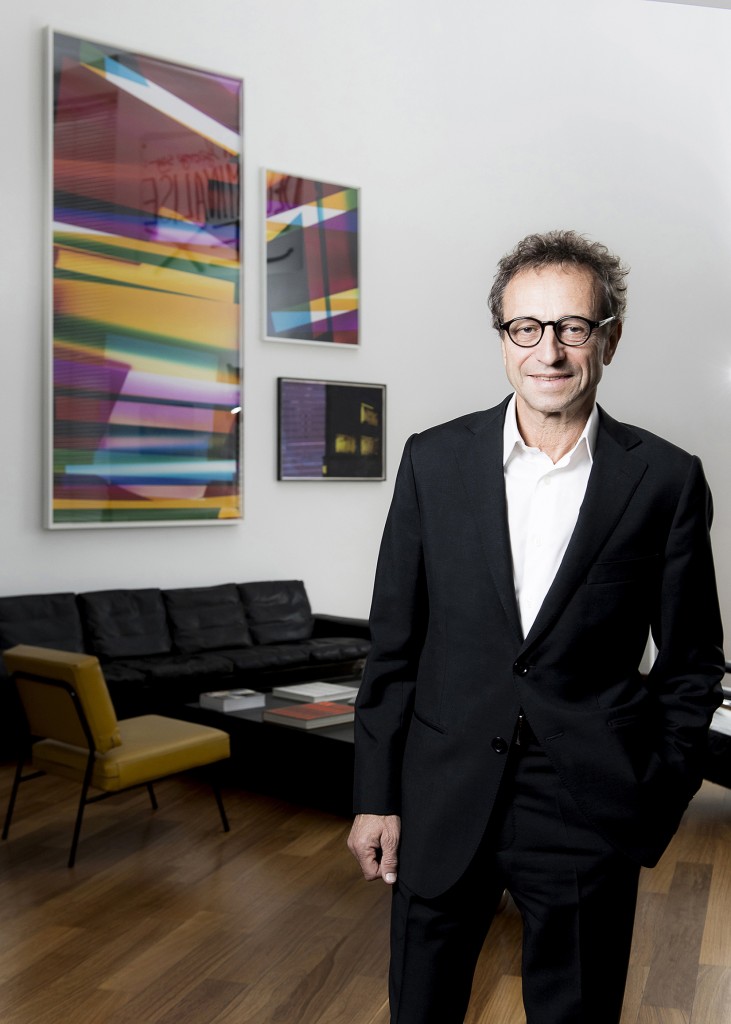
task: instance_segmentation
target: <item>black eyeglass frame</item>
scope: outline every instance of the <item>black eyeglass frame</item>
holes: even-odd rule
[[[579,315],[567,315],[556,320],[544,322],[535,317],[525,316],[519,316],[498,325],[500,330],[506,332],[512,343],[521,348],[529,348],[537,346],[541,341],[547,326],[552,326],[558,342],[567,347],[579,347],[587,343],[595,330],[617,319],[616,314],[599,321],[593,321],[586,317]],[[529,320],[541,325],[541,334],[535,342],[528,344],[522,344],[513,338],[509,329],[512,324],[521,320]],[[565,341],[559,337],[558,326],[566,320],[580,320],[589,325],[590,329],[586,338],[581,341],[575,342]]]

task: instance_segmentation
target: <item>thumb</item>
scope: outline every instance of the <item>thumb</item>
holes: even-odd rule
[[[397,847],[383,844],[381,856],[380,867],[381,876],[387,884],[392,884],[396,881],[398,864]]]

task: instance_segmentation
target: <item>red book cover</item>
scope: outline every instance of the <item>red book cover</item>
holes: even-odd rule
[[[313,728],[350,722],[354,719],[355,708],[351,705],[328,701],[322,701],[314,703],[303,703],[277,708],[266,708],[262,716],[263,720],[303,728]]]

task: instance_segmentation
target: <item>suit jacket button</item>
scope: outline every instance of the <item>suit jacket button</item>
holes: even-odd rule
[[[505,739],[499,736],[497,736],[492,739],[491,744],[493,750],[499,754],[504,754],[509,750],[509,745]]]
[[[523,676],[527,675],[529,671],[529,667],[526,663],[518,661],[514,665],[514,670],[518,675]]]

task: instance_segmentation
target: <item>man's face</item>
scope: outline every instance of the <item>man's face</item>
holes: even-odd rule
[[[549,416],[568,422],[588,415],[594,402],[603,367],[611,362],[621,334],[621,326],[613,322],[606,327],[595,330],[586,343],[578,347],[569,347],[558,342],[552,327],[546,327],[541,341],[534,348],[522,348],[513,343],[504,331],[501,337],[503,356],[507,376],[517,395],[518,415],[543,418]],[[547,321],[574,314],[594,321],[600,318],[592,272],[584,268],[564,268],[556,266],[520,271],[508,284],[503,295],[503,322],[519,316],[528,316]]]

